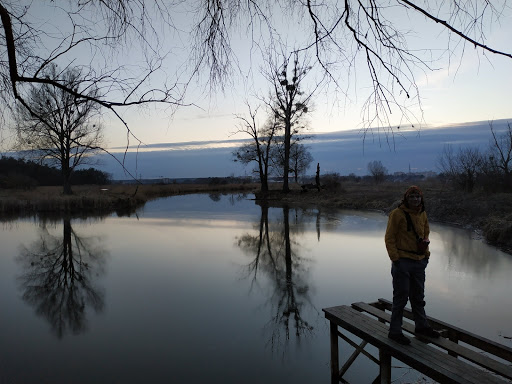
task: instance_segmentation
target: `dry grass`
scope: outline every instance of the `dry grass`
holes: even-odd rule
[[[30,190],[24,190],[0,189],[0,217],[7,218],[38,214],[51,215],[65,214],[85,216],[90,214],[97,215],[104,215],[115,212],[119,215],[124,215],[132,213],[146,202],[156,198],[168,196],[195,193],[204,193],[238,191],[252,191],[258,187],[250,184],[230,185],[168,184],[170,185],[119,185],[97,186],[77,186],[73,188],[73,195],[62,195],[62,187],[40,187]]]
[[[429,179],[417,184],[424,192],[426,206],[430,221],[453,225],[477,231],[488,243],[499,247],[508,253],[512,253],[512,193],[502,193],[490,194],[482,191],[469,194],[451,189],[449,186],[442,184],[437,181]],[[289,204],[320,206],[328,208],[366,210],[374,210],[387,213],[399,205],[404,192],[410,184],[406,183],[388,182],[381,184],[346,182],[336,191],[323,190],[319,192],[315,190],[304,192],[295,189],[289,194],[284,195],[278,192],[269,193],[269,203],[277,205],[284,203]]]
[[[7,219],[36,214],[71,215],[75,216],[106,215],[115,212],[120,216],[130,214],[147,201],[161,197],[186,194],[205,193],[256,192],[260,187],[256,184],[235,184],[219,185],[197,184],[171,184],[167,185],[143,185],[76,186],[72,196],[64,196],[59,187],[40,187],[33,190],[0,190],[0,218]],[[417,184],[424,190],[427,209],[430,220],[478,230],[490,244],[496,245],[508,252],[512,252],[512,194],[491,194],[480,192],[469,194],[455,191],[444,185],[429,179]],[[271,192],[267,196],[267,200],[270,205],[279,205],[283,204],[321,206],[333,209],[377,210],[387,212],[396,207],[409,184],[393,182],[378,184],[359,182],[345,182],[334,190],[327,190],[302,192],[298,185],[291,184],[291,192],[287,194],[280,193],[281,185],[273,183]]]

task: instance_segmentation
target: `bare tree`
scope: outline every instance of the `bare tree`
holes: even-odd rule
[[[301,143],[296,143],[296,145],[293,145],[290,152],[290,172],[294,174],[294,179],[297,184],[299,175],[303,175],[307,170],[313,160],[313,157],[307,146]]]
[[[425,45],[410,48],[410,38],[415,38],[415,21],[429,22],[443,33],[438,40],[447,42],[445,52],[452,63],[456,57],[463,57],[467,46],[477,49],[482,56],[497,55],[511,59],[512,54],[491,46],[485,31],[510,9],[506,0],[487,0],[447,1],[373,0],[369,1],[351,0],[298,1],[272,0],[247,1],[237,0],[203,0],[202,14],[196,28],[196,37],[198,42],[195,46],[201,64],[210,69],[211,78],[217,82],[231,74],[238,62],[231,45],[231,36],[245,32],[254,43],[250,48],[262,46],[262,34],[270,46],[275,46],[280,41],[293,39],[300,44],[297,51],[311,53],[337,90],[346,95],[352,83],[366,70],[371,82],[370,91],[363,109],[363,125],[368,128],[373,124],[392,130],[394,121],[398,121],[402,124],[413,124],[423,118],[410,113],[409,103],[416,105],[422,110],[416,78],[417,73],[429,72],[437,69],[435,62],[438,52]],[[301,28],[288,34],[286,30],[280,29],[276,20],[284,14],[292,26],[297,20]],[[397,120],[391,121],[391,113],[397,116]]]
[[[240,123],[239,130],[235,133],[244,133],[249,135],[253,140],[249,143],[245,144],[238,148],[233,153],[234,161],[238,161],[245,165],[255,162],[257,167],[255,171],[259,178],[262,192],[268,192],[268,177],[269,173],[271,149],[274,142],[274,137],[280,126],[275,116],[269,116],[267,120],[263,126],[259,128],[256,117],[259,108],[253,110],[248,103],[249,117],[236,116]]]
[[[298,183],[298,177],[306,172],[313,159],[308,147],[301,142],[308,136],[294,136],[290,145],[289,168],[288,166],[289,174],[293,175],[295,183]],[[283,177],[284,164],[285,160],[285,144],[282,136],[276,136],[274,145],[271,152],[271,161],[273,165],[273,170],[278,176]]]
[[[510,123],[507,123],[508,130],[503,135],[497,135],[493,128],[492,121],[490,124],[490,128],[492,136],[492,140],[489,152],[489,159],[494,167],[508,180],[510,178],[512,171],[512,127]]]
[[[479,174],[481,170],[483,159],[479,149],[470,147],[465,148],[460,147],[457,153],[454,153],[452,145],[446,145],[438,159],[438,167],[453,181],[461,188],[465,191],[469,193],[473,192]]]
[[[381,161],[375,160],[370,162],[369,162],[367,167],[368,167],[369,174],[374,178],[375,182],[379,183],[383,181],[388,172],[387,168],[383,165]]]
[[[28,84],[48,84],[72,94],[78,99],[92,100],[121,119],[128,129],[120,108],[151,103],[163,103],[173,110],[184,103],[183,97],[192,76],[207,72],[213,89],[222,88],[234,74],[239,64],[231,39],[243,32],[252,40],[247,49],[272,49],[283,42],[292,40],[297,52],[311,55],[339,92],[347,94],[362,71],[366,71],[371,81],[370,91],[363,113],[363,122],[367,127],[374,123],[391,127],[390,114],[398,109],[398,120],[405,124],[416,120],[409,114],[408,101],[421,107],[415,74],[437,69],[434,63],[436,52],[423,46],[410,47],[408,37],[414,35],[414,27],[400,24],[417,16],[447,32],[447,53],[451,58],[457,53],[464,55],[466,44],[477,49],[482,56],[497,55],[511,59],[512,54],[493,46],[486,34],[486,29],[498,20],[510,8],[506,0],[427,1],[393,0],[306,0],[193,0],[187,1],[151,0],[107,0],[57,1],[5,0],[0,3],[0,93],[3,108],[11,108],[13,99],[26,104]],[[59,79],[46,79],[42,72],[52,62],[64,68],[70,66],[81,67],[86,81],[99,89],[101,97],[94,97],[66,87]],[[176,48],[187,57],[184,62],[172,48],[164,46],[167,41],[178,42],[183,37],[184,45]],[[167,57],[178,66],[171,71],[165,67]],[[134,59],[134,45],[138,42],[142,53]],[[130,63],[118,56],[127,51],[131,53]],[[300,23],[300,31],[285,29]],[[42,19],[42,14],[51,15],[51,20]],[[186,34],[195,38],[193,42],[187,41]],[[290,22],[282,23],[283,13]]]
[[[491,138],[489,148],[482,156],[481,173],[482,173],[481,182],[484,188],[489,191],[508,191],[512,190],[512,127],[510,123],[507,123],[507,130],[499,135],[496,131],[492,121],[489,125],[491,133]]]
[[[21,0],[8,0],[0,2],[0,19],[1,23],[0,46],[0,96],[3,101],[4,113],[10,109],[14,100],[23,105],[35,117],[39,117],[39,111],[32,109],[29,103],[31,87],[26,85],[44,84],[68,93],[78,101],[90,101],[113,113],[124,123],[129,132],[128,125],[118,108],[151,103],[161,103],[174,107],[181,105],[186,83],[179,84],[176,79],[169,81],[162,67],[167,51],[162,49],[161,41],[158,37],[160,31],[152,26],[162,24],[172,28],[171,8],[180,4],[162,0],[146,1],[142,0],[132,1],[118,0],[54,2],[37,2]],[[72,66],[80,68],[85,86],[79,89],[69,86],[63,77],[49,78],[44,74],[52,63],[65,68]],[[125,47],[129,48],[134,59],[134,45],[140,41],[141,57],[129,64],[116,60]],[[95,86],[100,92],[91,95],[87,90]],[[151,85],[154,78],[158,78],[158,88]],[[42,19],[50,16],[50,20]]]
[[[284,132],[283,139],[284,148],[283,171],[283,192],[289,192],[288,176],[290,172],[290,156],[292,137],[300,132],[305,126],[302,121],[305,114],[309,111],[312,98],[316,89],[308,93],[304,93],[303,89],[303,80],[311,69],[306,58],[299,62],[299,53],[293,55],[293,62],[290,62],[290,58],[283,55],[282,60],[282,64],[277,65],[275,60],[270,56],[267,63],[269,68],[265,75],[272,88],[269,97],[265,101],[267,105],[274,115],[282,124]]]
[[[100,106],[91,100],[98,97],[98,90],[94,87],[83,90],[83,81],[79,69],[69,68],[61,72],[52,63],[44,72],[45,77],[54,81],[58,79],[67,89],[90,96],[89,99],[78,98],[61,88],[56,88],[49,84],[37,84],[30,89],[24,103],[17,105],[15,116],[15,128],[17,139],[16,149],[30,151],[40,161],[56,165],[60,168],[62,177],[63,194],[72,194],[70,179],[72,172],[76,167],[87,163],[89,156],[100,149],[102,144],[102,126],[98,121]],[[31,111],[37,111],[36,117]]]

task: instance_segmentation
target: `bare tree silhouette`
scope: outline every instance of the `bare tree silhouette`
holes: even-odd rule
[[[358,0],[278,1],[204,0],[196,30],[198,44],[194,45],[200,66],[210,71],[211,83],[218,84],[230,76],[238,62],[230,39],[237,33],[244,33],[254,43],[250,47],[270,46],[272,50],[284,42],[300,40],[296,52],[311,54],[337,92],[349,97],[351,84],[364,72],[370,80],[368,95],[365,99],[361,117],[363,127],[382,127],[388,132],[392,132],[401,125],[422,122],[422,109],[417,74],[430,73],[438,69],[438,57],[445,57],[451,63],[463,58],[470,48],[474,48],[481,58],[488,59],[492,56],[512,59],[512,52],[495,47],[486,31],[510,11],[510,6],[506,0],[478,0],[454,1],[434,0],[428,1],[382,0],[362,1]],[[413,40],[420,30],[423,21],[439,34],[437,39],[444,47],[432,49],[429,39],[423,39],[418,46]],[[279,28],[275,15],[284,15],[289,24],[300,24],[300,36],[290,36],[284,28]],[[419,114],[410,108],[410,104],[419,106]],[[398,127],[390,117],[398,115]]]
[[[272,293],[266,303],[271,309],[272,314],[271,318],[263,328],[270,333],[268,342],[271,346],[272,351],[278,350],[282,346],[286,347],[293,334],[297,342],[314,332],[314,327],[303,317],[302,312],[306,306],[314,307],[309,296],[309,283],[307,279],[308,266],[312,261],[299,255],[300,244],[295,240],[301,229],[300,220],[295,221],[292,231],[290,224],[290,209],[286,206],[282,208],[283,212],[282,221],[269,222],[268,205],[262,202],[260,221],[257,226],[258,231],[256,235],[248,233],[237,239],[237,245],[252,258],[251,262],[244,267],[244,278],[251,278],[250,290],[260,286],[260,277],[267,278],[271,285]]]
[[[104,305],[104,296],[100,289],[94,286],[93,277],[101,273],[107,252],[103,247],[99,238],[93,237],[85,238],[78,235],[73,229],[69,218],[65,218],[62,225],[63,229],[62,239],[49,233],[47,223],[43,222],[40,231],[40,238],[28,247],[23,246],[18,259],[23,266],[24,272],[19,278],[23,292],[23,299],[35,308],[37,314],[43,317],[50,323],[52,330],[58,338],[62,338],[68,331],[77,334],[87,329],[86,311],[88,307],[97,312],[102,312]]]

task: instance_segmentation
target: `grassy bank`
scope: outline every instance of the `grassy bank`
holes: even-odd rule
[[[105,215],[116,213],[120,216],[128,215],[134,212],[148,201],[156,198],[177,195],[199,193],[224,193],[256,190],[257,186],[249,184],[223,185],[181,184],[169,184],[167,185],[119,185],[97,186],[78,186],[73,188],[73,195],[63,195],[61,187],[40,187],[30,190],[24,190],[0,189],[0,218],[7,219],[23,216],[40,215],[70,215],[74,216]]]
[[[0,218],[7,219],[38,214],[67,215],[79,216],[117,214],[121,216],[130,214],[150,200],[168,196],[198,193],[222,193],[257,192],[258,184],[226,184],[222,185],[194,184],[170,184],[168,185],[120,185],[75,187],[73,196],[63,196],[59,187],[41,187],[31,190],[0,190]],[[456,191],[445,185],[427,180],[417,184],[423,189],[428,213],[431,221],[445,223],[475,230],[489,243],[497,246],[512,254],[512,194],[491,194],[480,192],[469,194]],[[379,184],[359,182],[346,182],[334,189],[328,190],[302,192],[298,186],[292,185],[292,191],[287,194],[281,194],[279,185],[273,185],[272,190],[267,197],[269,204],[278,206],[282,204],[320,206],[333,209],[375,210],[387,213],[399,204],[402,195],[409,184],[392,182]]]
[[[474,230],[480,236],[488,243],[499,247],[508,253],[512,253],[512,193],[502,193],[490,194],[482,191],[469,194],[451,188],[438,182],[427,180],[418,184],[424,192],[426,208],[431,222],[438,222]],[[307,192],[303,192],[297,189],[286,195],[277,192],[271,193],[268,197],[270,204],[294,204],[320,206],[328,208],[366,210],[380,211],[386,214],[399,205],[404,192],[410,184],[406,183],[388,182],[378,184],[349,182],[341,185],[337,191],[321,191],[311,190]]]

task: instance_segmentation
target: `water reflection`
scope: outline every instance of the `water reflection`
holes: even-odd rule
[[[208,196],[213,202],[217,202],[221,201],[222,196],[227,196],[229,202],[231,206],[234,206],[236,203],[247,199],[247,193],[236,193],[216,192],[212,192],[208,194]]]
[[[314,309],[309,294],[309,265],[313,260],[299,256],[301,245],[298,240],[300,233],[304,231],[303,220],[299,220],[297,211],[295,211],[295,221],[290,226],[290,209],[286,206],[282,208],[282,218],[269,222],[269,207],[262,203],[260,221],[256,226],[258,230],[256,234],[247,233],[237,238],[237,244],[246,254],[252,258],[251,262],[244,267],[244,278],[251,279],[250,290],[265,287],[265,282],[260,283],[260,276],[270,283],[270,293],[267,303],[271,308],[272,316],[264,328],[266,332],[270,334],[268,341],[273,351],[283,345],[287,347],[291,332],[298,343],[302,337],[314,334],[314,327],[302,316],[307,306]]]
[[[215,192],[217,193],[211,193],[208,195],[211,200],[215,202],[217,202],[221,200],[221,193]]]
[[[107,253],[99,237],[81,237],[73,229],[69,217],[62,220],[62,236],[52,235],[48,228],[50,224],[46,221],[42,221],[39,229],[39,239],[28,246],[22,246],[18,259],[22,266],[24,272],[19,278],[23,300],[35,308],[37,314],[43,317],[50,323],[52,331],[58,338],[62,338],[68,331],[77,334],[83,332],[87,327],[86,313],[88,308],[100,313],[104,307],[104,294],[94,283],[94,279],[103,273],[104,262]]]
[[[447,268],[459,271],[459,273],[468,273],[472,275],[478,275],[489,278],[494,277],[503,273],[499,265],[504,263],[509,266],[509,261],[505,259],[511,256],[498,251],[493,247],[489,246],[482,241],[474,241],[475,233],[469,230],[465,230],[457,228],[446,227],[437,233],[441,240],[447,260]]]
[[[74,218],[67,224],[61,219],[35,226],[32,220],[21,220],[0,230],[0,305],[4,309],[0,322],[0,383],[99,383],[116,381],[126,383],[202,383],[206,382],[247,383],[313,383],[329,381],[329,328],[320,308],[391,296],[391,281],[388,258],[382,241],[388,217],[377,213],[308,208],[261,207],[249,199],[237,201],[240,197],[223,195],[215,203],[207,194],[178,196],[148,202],[137,217],[110,217],[94,221],[94,227]],[[466,236],[466,232],[431,223],[433,255],[427,280],[428,309],[430,315],[511,347],[511,292],[512,258]],[[351,366],[349,382],[372,382],[379,368],[363,357]],[[342,347],[340,353],[347,359],[353,350]],[[108,277],[102,273],[108,260]],[[71,337],[72,332],[81,332],[80,337]],[[19,243],[26,244],[20,252]]]

